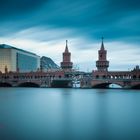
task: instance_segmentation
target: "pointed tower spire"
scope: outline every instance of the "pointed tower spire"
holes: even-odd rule
[[[61,63],[61,68],[67,70],[71,70],[73,66],[73,63],[71,61],[71,54],[68,49],[68,42],[66,39],[66,45],[65,50],[63,54],[63,59]]]
[[[104,50],[104,37],[100,38],[102,39],[101,50]]]
[[[66,40],[66,45],[65,52],[69,52],[68,47],[68,40]]]
[[[104,47],[104,44],[103,39],[104,39],[102,36],[102,42],[100,50],[98,52],[98,60],[96,62],[96,66],[99,72],[100,71],[108,71],[109,64],[109,60],[108,62],[106,56],[107,58],[107,52]]]

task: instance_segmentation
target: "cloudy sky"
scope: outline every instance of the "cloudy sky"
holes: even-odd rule
[[[136,64],[140,65],[140,0],[20,0],[0,0],[0,44],[7,44],[33,52],[34,52],[41,56],[45,55],[46,56],[50,57],[59,65],[60,61],[62,61],[62,53],[65,47],[65,39],[69,40],[69,49],[72,54],[72,60],[74,63],[74,67],[82,70],[89,71],[96,69],[95,64],[96,59],[97,61],[97,52],[100,47],[101,43],[101,37],[104,36],[105,47],[108,51],[108,59],[110,62],[110,70],[125,70],[132,69]]]

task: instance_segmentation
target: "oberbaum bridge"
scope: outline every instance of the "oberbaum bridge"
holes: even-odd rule
[[[107,52],[104,47],[104,43],[102,38],[101,48],[98,52],[98,59],[96,63],[97,70],[94,70],[90,73],[88,73],[72,69],[73,68],[73,64],[71,61],[71,54],[68,49],[67,40],[65,50],[63,53],[63,60],[61,63],[61,69],[44,71],[41,69],[35,72],[20,72],[19,68],[16,72],[12,72],[8,71],[7,67],[5,67],[5,71],[4,73],[0,73],[0,87],[44,87],[69,88],[76,87],[76,84],[79,84],[79,88],[109,88],[109,85],[114,84],[116,84],[120,86],[125,89],[129,89],[131,88],[136,89],[140,89],[140,70],[139,66],[136,66],[133,70],[129,71],[108,71],[109,63],[109,61],[107,61]]]

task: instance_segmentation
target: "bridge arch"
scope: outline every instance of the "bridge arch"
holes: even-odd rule
[[[20,87],[40,87],[40,85],[36,83],[32,82],[23,82],[25,83],[21,83],[17,86]]]
[[[130,88],[135,89],[140,89],[140,82],[139,84],[134,85]]]
[[[105,82],[103,83],[99,83],[93,86],[93,88],[113,88],[111,87],[109,86],[112,84],[119,86],[120,87],[116,87],[117,88],[122,88],[123,86],[123,84],[122,83],[112,82]],[[114,88],[115,88],[114,86],[113,89]]]
[[[0,82],[0,87],[12,87],[12,84],[5,82]]]
[[[95,85],[94,84],[93,88],[109,88],[109,83],[100,83]]]
[[[109,85],[109,88],[123,88],[123,86],[122,85],[117,83],[118,84],[115,83],[113,83]]]

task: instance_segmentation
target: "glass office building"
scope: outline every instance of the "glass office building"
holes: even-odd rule
[[[37,71],[38,68],[40,68],[40,57],[37,55],[33,53],[20,49],[4,44],[1,44],[0,47],[0,70],[3,74],[5,71],[6,66],[8,70],[8,71],[12,71],[14,72],[18,70],[21,72],[24,72]]]

